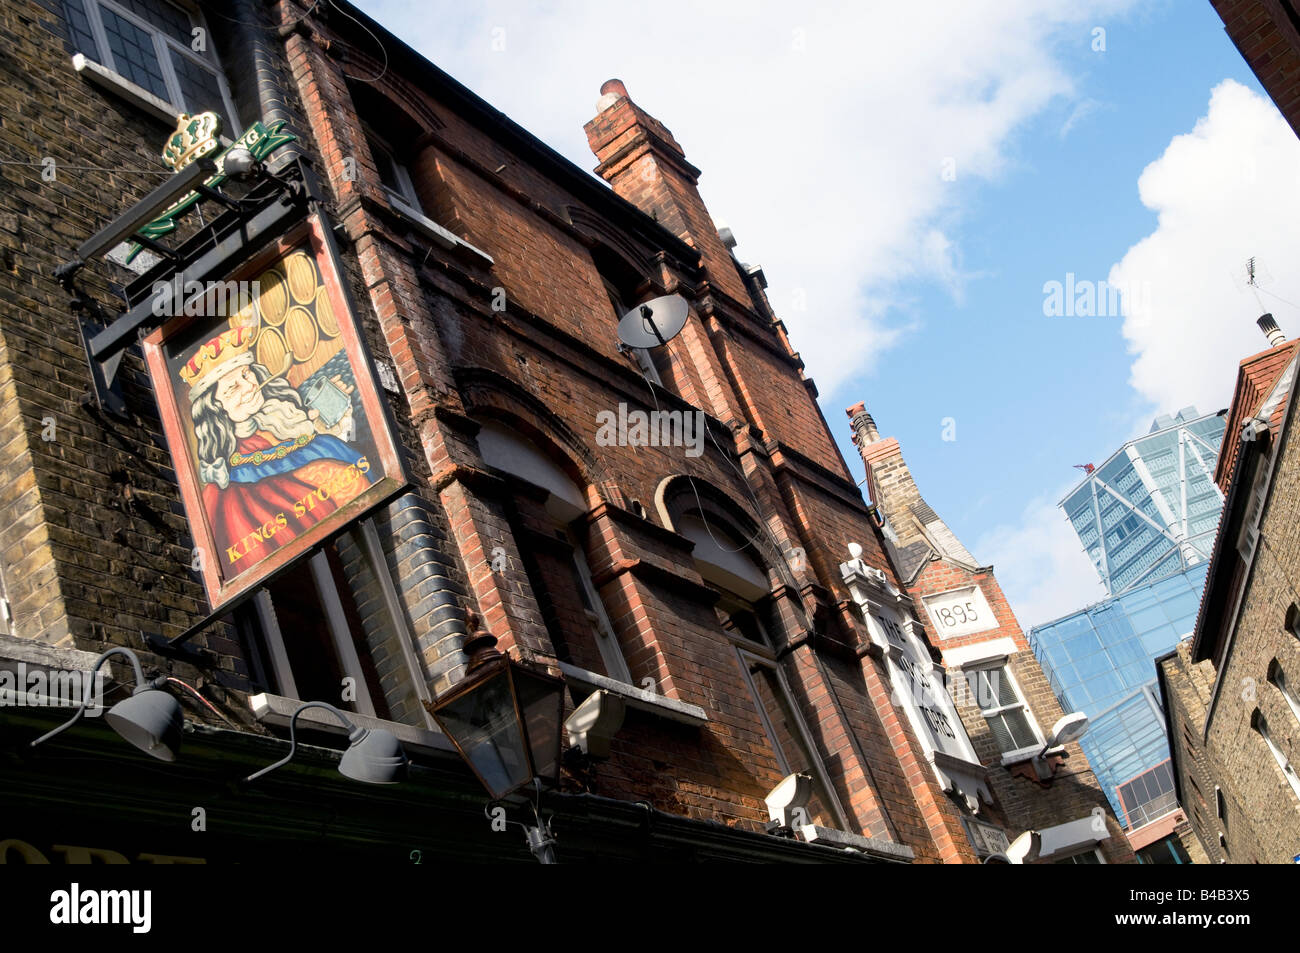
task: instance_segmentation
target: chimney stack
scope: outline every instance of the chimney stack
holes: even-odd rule
[[[873,418],[865,409],[865,404],[861,401],[846,409],[846,415],[850,418],[852,428],[854,432],[853,442],[861,449],[881,440]]]
[[[1271,347],[1275,347],[1287,340],[1271,313],[1266,313],[1257,320],[1257,324],[1262,332],[1265,334]]]

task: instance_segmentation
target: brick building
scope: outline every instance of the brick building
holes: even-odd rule
[[[1212,5],[1224,23],[1226,31],[1236,47],[1293,129],[1300,135],[1300,15],[1294,0],[1211,0]]]
[[[1300,347],[1285,338],[1269,314],[1259,320],[1271,347],[1241,362],[1215,478],[1227,497],[1194,634],[1157,662],[1178,794],[1209,860],[1220,863],[1291,863],[1300,853],[1300,707],[1295,686],[1300,665],[1300,594],[1293,570],[1300,561],[1300,447],[1293,425],[1298,391],[1294,384]]]
[[[473,609],[512,657],[564,679],[566,712],[598,689],[624,700],[627,711],[608,760],[540,796],[565,861],[593,858],[976,862],[961,809],[930,770],[912,723],[890,704],[890,677],[844,580],[846,559],[884,601],[898,588],[878,533],[815,403],[816,391],[765,298],[761,270],[739,267],[694,189],[698,174],[670,133],[611,80],[587,129],[603,182],[569,163],[350,6],[246,1],[200,8],[164,0],[20,0],[2,8],[0,167],[0,437],[6,447],[0,506],[4,671],[83,672],[116,646],[136,652],[150,678],[165,674],[185,710],[184,747],[174,765],[157,766],[92,717],[34,749],[27,743],[69,714],[37,704],[33,686],[6,695],[0,730],[16,757],[0,768],[0,860],[322,857],[529,859],[525,842],[484,818],[485,794],[426,711],[465,673],[465,611]],[[280,532],[273,517],[231,541],[228,522],[198,518],[184,487],[231,502],[232,469],[300,459],[294,442],[247,451],[204,457],[200,400],[270,402],[219,392],[249,375],[298,406],[337,365],[343,311],[353,315],[367,362],[346,364],[364,401],[337,389],[353,429],[318,415],[302,444],[345,446],[360,421],[391,430],[404,479],[391,495],[288,560],[247,591],[213,609],[213,584],[237,590],[227,563],[269,551]],[[217,114],[226,141],[289,134],[244,185],[231,179],[128,263],[123,244],[64,268],[95,235],[172,181],[157,152],[174,137],[187,150],[200,140],[176,115]],[[195,422],[174,411],[141,356],[165,352],[171,331],[148,317],[150,296],[175,275],[223,280],[280,248],[252,306],[205,330],[176,389]],[[390,729],[413,762],[407,783],[374,789],[337,776],[343,734],[316,708],[298,720],[307,747],[275,774],[247,785],[239,779],[285,754],[288,717],[306,700],[329,701],[361,727]],[[665,348],[620,349],[616,319],[637,304],[674,293],[690,306],[684,329]],[[798,839],[768,835],[764,795],[793,772],[807,772],[813,787]],[[657,411],[701,424],[673,446],[638,438],[636,427],[599,440],[601,415]],[[309,301],[289,260],[338,263],[337,284]],[[326,226],[309,233],[314,258],[289,254],[294,217],[315,209]],[[115,655],[106,702],[129,695],[135,680]],[[194,466],[169,427],[194,439]]]
[[[0,9],[0,178],[0,439],[5,447],[0,484],[0,736],[15,755],[0,766],[0,861],[342,859],[530,859],[524,839],[485,818],[486,794],[428,710],[464,682],[467,611],[517,660],[563,680],[565,714],[600,690],[627,708],[606,762],[571,766],[538,799],[565,859],[978,862],[990,849],[975,812],[1001,812],[1003,834],[1083,816],[1096,801],[1074,746],[1049,787],[936,749],[890,640],[929,654],[930,636],[816,404],[816,390],[766,298],[762,270],[741,265],[703,207],[685,150],[612,79],[586,128],[602,182],[562,158],[350,5],[247,1],[202,6],[158,0],[19,0]],[[91,716],[35,749],[29,743],[68,716],[8,673],[80,674],[110,649],[130,649],[184,706],[183,751],[161,767]],[[330,702],[361,728],[390,730],[412,760],[407,783],[374,788],[338,777],[345,731],[317,708],[297,721],[307,747],[269,778],[241,780],[289,752],[289,720],[307,700]],[[155,195],[201,170],[197,153],[235,143],[269,150],[161,232]],[[179,277],[216,281],[258,275],[257,294],[226,312],[159,316],[158,288]],[[617,320],[640,304],[676,294],[688,306],[683,329],[661,348],[620,347]],[[792,837],[768,834],[767,792],[793,773],[806,774],[810,797]],[[393,490],[362,510],[340,495],[340,462],[380,461]],[[1044,729],[1051,723],[1000,594],[975,574],[1016,648],[1010,663]],[[129,696],[137,680],[115,655],[106,704]],[[286,543],[280,531],[314,492],[323,507]],[[273,512],[287,475],[307,488]],[[98,249],[96,238],[126,223],[125,242]],[[1101,838],[1107,861],[1127,859],[1117,837]],[[378,450],[346,457],[364,429]],[[225,141],[201,137],[211,112]],[[177,165],[174,175],[157,160],[164,142]],[[971,736],[985,755],[993,744],[984,728]]]
[[[1042,838],[1041,859],[1053,863],[1132,863],[1135,857],[1077,740],[1051,747],[1051,733],[1064,714],[989,565],[981,565],[924,499],[894,437],[883,438],[862,402],[847,410],[855,441],[866,467],[868,489],[883,526],[887,550],[918,619],[924,619],[935,640],[923,646],[937,657],[917,657],[914,663],[930,667],[932,677],[947,685],[960,723],[953,725],[954,751],[945,753],[938,744],[930,746],[935,771],[953,773],[955,759],[963,762],[955,773],[980,779],[967,802],[975,815],[968,824],[989,825],[1012,838],[1024,830],[1038,830]]]

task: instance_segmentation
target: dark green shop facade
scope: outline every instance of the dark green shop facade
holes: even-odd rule
[[[407,751],[413,757],[407,781],[391,785],[365,785],[338,775],[338,751],[301,742],[292,763],[249,784],[241,779],[287,754],[287,740],[188,722],[177,762],[165,764],[132,749],[100,719],[85,719],[53,741],[31,749],[30,742],[66,718],[68,709],[6,708],[0,721],[0,863],[267,864],[393,864],[534,863],[518,823],[531,820],[531,807],[521,801],[494,813],[478,781],[453,751]],[[618,801],[594,795],[545,792],[541,815],[551,823],[558,862],[908,862],[902,858],[855,853],[664,813],[643,804]],[[300,742],[314,737],[299,731]]]

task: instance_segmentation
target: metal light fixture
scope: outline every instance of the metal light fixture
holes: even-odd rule
[[[105,716],[106,722],[122,737],[141,750],[163,761],[174,762],[179,749],[183,723],[182,711],[178,701],[162,689],[168,679],[164,675],[146,683],[137,655],[129,649],[118,647],[104,652],[97,660],[90,673],[89,684],[93,686],[98,669],[112,655],[119,654],[128,657],[134,670],[136,688],[132,695],[113,706]],[[64,724],[30,743],[34,747],[66,730],[85,712],[89,696],[89,686],[77,712]]]
[[[424,704],[495,801],[539,780],[555,784],[559,776],[564,681],[515,662],[495,648],[497,638],[477,626],[477,615],[470,613],[471,634],[463,649],[471,657],[464,677],[437,701]]]
[[[1041,750],[1033,760],[1035,771],[1040,780],[1046,780],[1052,777],[1054,769],[1047,763],[1046,756],[1050,749],[1079,740],[1087,731],[1090,725],[1090,721],[1087,715],[1081,712],[1073,712],[1065,715],[1056,722],[1049,737]]]
[[[291,717],[289,726],[291,749],[284,758],[250,775],[245,781],[250,782],[288,763],[296,752],[296,720],[303,711],[313,707],[323,708],[334,714],[348,731],[349,746],[343,755],[338,767],[339,772],[348,778],[367,783],[383,784],[396,783],[405,779],[408,765],[408,761],[398,739],[386,729],[371,729],[358,727],[342,712],[328,703],[313,701],[301,705]]]
[[[241,146],[233,146],[224,153],[222,160],[222,171],[237,179],[246,179],[259,170],[260,164],[248,148]]]
[[[436,701],[423,703],[494,800],[499,800],[531,784],[536,792],[532,805],[536,825],[521,824],[530,850],[540,863],[555,864],[554,837],[538,806],[543,780],[555,785],[559,775],[564,681],[519,664],[495,648],[498,639],[481,627],[476,612],[467,613],[467,626],[471,633],[462,650],[470,657],[466,672],[460,681]]]

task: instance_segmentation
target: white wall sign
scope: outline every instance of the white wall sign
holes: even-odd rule
[[[940,639],[972,634],[995,628],[999,625],[979,586],[969,586],[961,589],[924,597],[923,601],[935,631]]]

